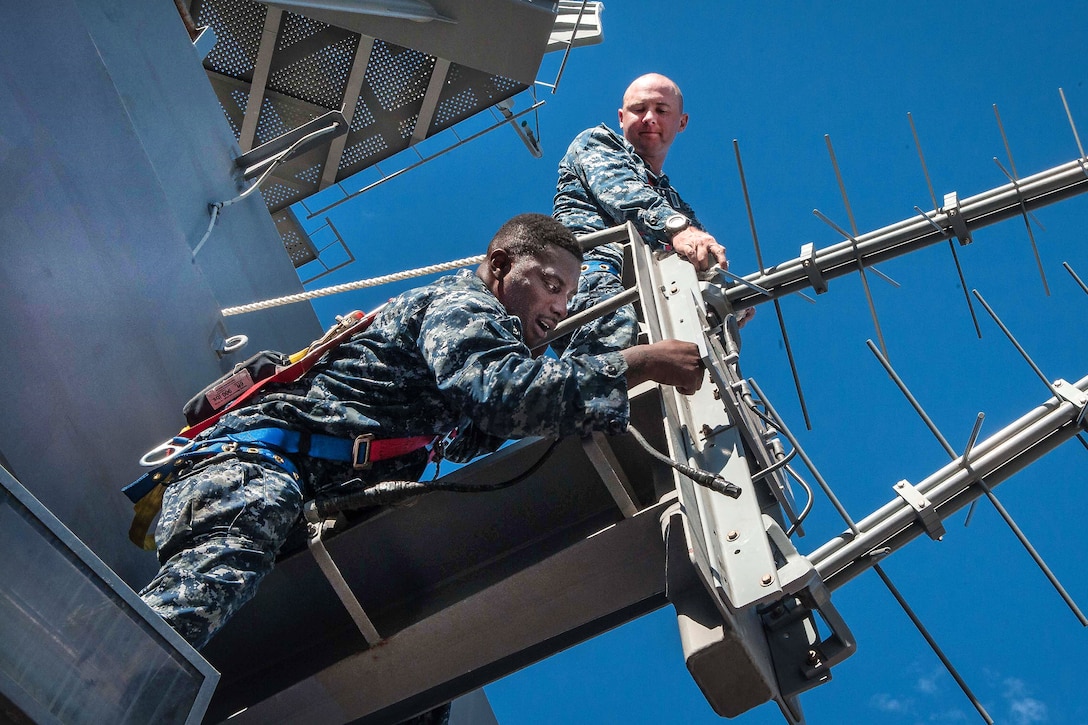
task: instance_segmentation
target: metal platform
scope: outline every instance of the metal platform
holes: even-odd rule
[[[577,438],[564,439],[534,475],[510,488],[488,493],[430,493],[409,506],[389,508],[349,525],[326,546],[384,641],[370,649],[308,551],[287,556],[262,584],[261,591],[203,651],[224,675],[208,713],[211,721],[249,707],[231,722],[392,722],[441,703],[666,604],[660,497],[674,489],[670,470],[649,458],[628,435],[606,439],[619,476],[629,482],[637,515],[625,517],[597,468]],[[484,485],[506,480],[531,467],[548,448],[549,440],[523,440],[444,478]],[[653,443],[664,450],[659,389],[651,387],[633,401],[632,417]]]

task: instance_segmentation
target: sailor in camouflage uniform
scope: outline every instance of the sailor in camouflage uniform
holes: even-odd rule
[[[626,89],[619,115],[622,137],[603,124],[582,132],[573,140],[559,165],[553,216],[578,236],[632,222],[643,240],[654,249],[674,248],[702,272],[716,262],[726,268],[725,249],[706,233],[690,205],[681,198],[661,169],[675,136],[686,128],[688,117],[683,111],[683,96],[673,80],[651,73],[637,79]],[[578,290],[570,308],[572,315],[623,291],[621,276],[623,253],[619,243],[596,247],[586,253]],[[598,353],[623,349],[634,344],[637,334],[637,320],[633,306],[629,305],[584,326],[569,341],[566,348],[574,354]]]
[[[700,386],[704,375],[696,346],[675,340],[597,355],[540,356],[540,342],[564,318],[577,281],[581,251],[571,233],[548,216],[526,213],[505,223],[490,244],[486,260],[474,274],[465,270],[392,299],[370,327],[334,349],[298,382],[271,387],[253,403],[228,414],[197,440],[270,428],[350,439],[367,432],[380,439],[441,435],[467,423],[470,431],[449,456],[461,461],[495,449],[509,437],[585,435],[592,431],[622,432],[628,425],[627,387],[652,379],[690,393]],[[361,474],[366,482],[417,479],[429,462],[426,448],[374,463],[366,471],[350,471],[351,464],[302,455],[270,458],[260,447],[243,446],[202,460],[166,488],[156,539],[161,570],[140,596],[191,643],[200,649],[255,592],[289,533],[299,523],[304,500]]]

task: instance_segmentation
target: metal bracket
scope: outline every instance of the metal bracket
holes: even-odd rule
[[[856,651],[856,641],[841,615],[831,603],[829,593],[823,582],[817,577],[794,596],[785,598],[762,613],[762,619],[782,698],[793,697],[831,679],[831,668],[840,663]],[[830,634],[822,636],[814,616],[818,612]]]
[[[935,540],[941,540],[946,532],[940,517],[932,503],[919,491],[906,480],[902,480],[893,487],[896,494],[915,510],[922,525],[928,535]]]
[[[961,213],[961,208],[957,193],[953,191],[948,193],[944,196],[944,201],[941,209],[946,215],[950,225],[961,246],[970,244],[972,240],[966,225],[966,222]]]
[[[599,432],[595,432],[590,436],[582,441],[583,449],[626,519],[636,515],[639,509],[634,491],[613,450],[606,436]]]
[[[801,246],[800,255],[802,267],[809,279],[814,291],[818,294],[822,294],[828,292],[828,285],[816,263],[814,243],[809,242]]]
[[[328,552],[322,541],[322,535],[329,522],[325,521],[310,525],[309,549],[320,568],[370,647],[381,642],[381,637]]]
[[[271,164],[287,159],[282,155],[290,150],[291,159],[317,146],[328,143],[329,139],[348,134],[349,125],[342,111],[334,110],[324,114],[281,135],[235,158],[235,165],[243,170],[243,179],[253,179],[266,171]]]
[[[762,517],[768,539],[775,548],[783,561],[777,572],[780,585],[784,593],[794,595],[809,585],[817,576],[815,568],[809,560],[801,555],[777,522],[765,513]]]
[[[1053,387],[1055,392],[1059,397],[1080,409],[1077,421],[1078,426],[1083,426],[1088,412],[1088,395],[1080,390],[1074,385],[1062,379],[1054,380]]]

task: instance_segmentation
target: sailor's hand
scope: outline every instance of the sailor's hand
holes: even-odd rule
[[[661,384],[675,386],[681,394],[690,395],[700,388],[705,377],[705,372],[698,346],[692,343],[675,340],[665,340],[657,343],[646,345],[638,345],[621,351],[628,363],[627,379],[628,387],[633,387],[647,380],[652,380]]]
[[[699,271],[705,271],[715,262],[724,269],[728,268],[725,248],[720,244],[709,234],[693,227],[689,227],[672,237],[671,243],[674,250],[693,265]]]

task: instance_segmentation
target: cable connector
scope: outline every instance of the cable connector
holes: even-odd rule
[[[719,475],[708,472],[673,460],[664,455],[651,446],[633,425],[628,425],[628,431],[634,438],[651,456],[702,486],[734,499],[739,498],[742,492],[741,488],[735,484],[727,481]]]
[[[742,489],[734,483],[727,481],[721,476],[680,463],[675,462],[674,469],[703,486],[734,499],[738,499],[742,493]]]

